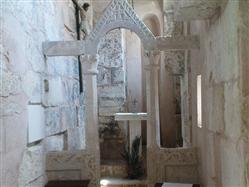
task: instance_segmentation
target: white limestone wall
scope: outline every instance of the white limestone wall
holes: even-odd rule
[[[0,42],[1,61],[0,62],[0,117],[1,121],[0,125],[0,155],[1,159],[0,166],[1,171],[0,186],[6,187],[25,186],[30,186],[34,187],[43,186],[46,180],[45,171],[45,156],[47,151],[56,151],[82,149],[85,147],[84,134],[84,103],[83,94],[80,95],[79,86],[78,63],[76,57],[68,57],[44,58],[42,51],[42,42],[49,40],[72,40],[76,39],[74,9],[73,2],[69,0],[61,1],[34,1],[36,0],[25,1],[9,0],[0,2],[1,21],[0,30],[1,35]]]
[[[145,100],[145,98],[143,98],[142,89],[142,69],[141,48],[141,42],[139,37],[135,33],[128,31],[125,32],[126,44],[126,53],[127,73],[127,108],[128,112],[142,112],[143,100]]]
[[[241,86],[240,82],[241,74],[241,69],[238,51],[239,48],[238,35],[240,21],[239,17],[240,13],[239,6],[243,1],[237,1],[229,0],[226,6],[218,19],[210,21],[196,21],[191,24],[191,34],[200,34],[201,42],[201,47],[200,51],[192,51],[191,56],[191,74],[192,72],[191,82],[193,133],[193,144],[200,148],[201,173],[204,186],[230,187],[241,186],[246,186],[246,167],[244,153],[245,149],[243,139],[245,130],[243,126],[241,107]],[[197,128],[196,89],[196,75],[202,74],[202,115],[203,119],[202,128]],[[243,10],[248,12],[248,9]]]

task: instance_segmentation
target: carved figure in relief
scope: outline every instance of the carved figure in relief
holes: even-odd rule
[[[90,32],[90,28],[89,23],[87,17],[87,12],[90,6],[90,4],[89,3],[85,3],[81,6],[79,6],[80,10],[80,29],[83,33],[83,40]]]

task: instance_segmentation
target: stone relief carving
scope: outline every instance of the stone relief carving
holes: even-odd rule
[[[173,10],[169,10],[165,12],[165,17],[164,15],[165,21],[164,28],[164,32],[165,36],[169,37],[174,36],[179,36],[183,35],[183,22],[178,22],[174,21],[174,17]]]
[[[80,151],[78,152],[61,152],[49,153],[47,156],[46,167],[48,178],[48,179],[52,180],[56,180],[59,176],[60,180],[64,178],[65,180],[67,177],[67,171],[77,170],[80,171],[80,178],[83,179],[90,179],[90,187],[98,186],[99,182],[99,178],[98,173],[99,173],[97,165],[97,161],[96,157],[92,154]],[[58,175],[54,174],[50,175],[51,171],[53,173],[58,173]],[[64,171],[64,176],[63,174]]]
[[[185,51],[181,50],[177,51],[169,51],[165,52],[165,58],[164,60],[165,64],[165,68],[170,72],[175,75],[182,75],[184,72],[185,68],[184,60],[185,62]]]
[[[148,41],[153,41],[155,40],[155,36],[153,34],[147,27],[139,18],[134,11],[127,1],[128,0],[113,0],[109,5],[101,18],[100,18],[95,27],[87,38],[88,43],[96,46],[91,46],[96,50],[98,43],[98,42],[103,35],[104,34],[109,31],[116,28],[120,28],[120,27],[129,29],[137,33],[141,39],[145,44],[152,43],[150,42],[145,42]]]
[[[166,165],[195,165],[197,164],[197,160],[196,149],[194,148],[188,148],[186,149],[181,149],[167,150],[169,149],[161,150],[160,153],[160,161]]]
[[[147,153],[148,157],[147,160],[148,184],[152,185],[156,183],[157,182],[162,182],[166,180],[169,181],[175,182],[179,182],[179,177],[185,179],[181,182],[196,182],[196,174],[198,170],[198,166],[197,149],[195,148],[181,148],[169,149],[151,148],[147,148]],[[190,171],[186,175],[186,170]],[[176,171],[174,172],[170,172],[169,174],[169,171]],[[155,160],[152,163],[151,160]]]
[[[185,57],[184,55],[185,51],[183,50],[179,50],[177,51],[169,51],[165,52],[165,58],[164,60],[165,64],[165,68],[174,74],[183,74],[184,72],[184,65]],[[176,36],[180,37],[183,36],[183,22],[178,22],[174,21],[174,13],[173,9],[170,9],[165,12],[165,23],[164,34],[169,37]]]

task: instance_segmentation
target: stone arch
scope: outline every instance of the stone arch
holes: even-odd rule
[[[154,35],[153,34],[144,23],[137,15],[133,9],[126,0],[113,0],[108,6],[105,11],[101,18],[99,20],[90,34],[86,39],[86,43],[87,43],[89,47],[87,52],[90,54],[96,54],[97,50],[97,47],[100,40],[106,33],[114,29],[120,28],[124,28],[130,30],[134,32],[139,36],[141,40],[144,45],[144,48],[148,50],[152,49],[154,43],[156,39]]]
[[[153,23],[155,27],[155,30],[151,30],[151,31],[153,34],[153,35],[157,37],[157,36],[161,36],[162,34],[162,25],[160,23],[158,16],[154,14],[146,14],[143,18],[143,22],[146,24],[147,21]],[[147,26],[149,29],[151,28],[147,25]]]

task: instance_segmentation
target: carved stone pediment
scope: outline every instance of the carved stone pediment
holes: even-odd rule
[[[152,44],[155,39],[155,37],[153,34],[143,22],[137,15],[134,10],[129,4],[126,0],[113,0],[108,6],[105,11],[101,18],[99,20],[90,34],[86,39],[86,41],[89,45],[90,46],[88,50],[91,52],[96,52],[99,41],[105,34],[111,30],[118,28],[125,28],[130,30],[136,33],[140,38],[144,45],[146,49],[150,49],[150,45]]]

